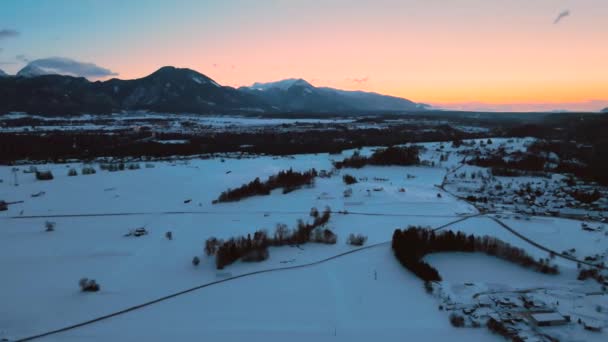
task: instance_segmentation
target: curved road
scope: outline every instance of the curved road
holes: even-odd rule
[[[391,241],[386,241],[355,249],[313,262],[299,265],[273,268],[251,272],[207,283],[174,293],[143,303],[124,309],[98,317],[79,323],[49,331],[34,335],[22,338],[16,340],[17,342],[33,340],[71,330],[124,314],[133,311],[176,297],[204,288],[230,281],[259,274],[282,271],[314,266],[355,253],[380,246],[390,244]],[[469,219],[469,218],[479,216],[479,214],[464,217],[454,221],[445,224],[435,228],[432,230],[439,230],[447,227],[453,224]]]

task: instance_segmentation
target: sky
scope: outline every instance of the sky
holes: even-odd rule
[[[129,79],[142,77],[165,65],[192,68],[212,78],[221,84],[235,87],[295,77],[303,78],[314,85],[379,92],[445,108],[481,110],[598,110],[608,105],[608,0],[318,0],[57,0],[1,0],[0,5],[0,69],[13,74],[30,62],[37,60],[63,68],[72,68],[91,79],[123,78]]]

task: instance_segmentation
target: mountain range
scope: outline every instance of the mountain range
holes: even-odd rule
[[[108,113],[135,110],[146,110],[156,112],[213,114],[224,113],[286,113],[290,112],[321,113],[352,112],[396,112],[419,111],[424,109],[424,105],[420,105],[406,99],[359,91],[350,91],[314,86],[302,79],[290,79],[269,83],[255,83],[249,87],[241,87],[237,89],[219,84],[210,78],[193,70],[166,66],[145,77],[131,80],[114,79],[91,82],[85,78],[51,74],[47,71],[26,66],[14,76],[9,76],[0,71],[0,113],[19,112],[54,115],[89,113]]]

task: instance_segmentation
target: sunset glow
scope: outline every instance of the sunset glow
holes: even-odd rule
[[[19,54],[29,59],[59,56],[93,63],[116,72],[121,79],[142,77],[165,65],[193,68],[224,85],[238,86],[293,77],[304,78],[314,85],[371,91],[403,97],[418,102],[451,106],[473,102],[507,106],[515,104],[547,105],[547,109],[597,110],[608,103],[608,2],[604,0],[573,1],[537,0],[488,1],[482,0],[432,1],[286,1],[80,1],[77,9],[72,1],[3,1],[0,22],[19,31],[19,37],[0,40],[0,68],[13,74],[25,65]],[[572,13],[554,24],[557,15],[566,8]]]

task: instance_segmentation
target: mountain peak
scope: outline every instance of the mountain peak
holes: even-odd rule
[[[219,84],[207,76],[196,71],[188,68],[179,68],[172,66],[163,66],[156,71],[144,78],[153,79],[160,79],[168,81],[190,81],[202,85],[211,85],[215,87],[221,87]]]
[[[608,113],[608,107],[605,108],[600,111],[602,113]]]
[[[4,72],[4,71],[0,69],[0,77],[7,77],[8,75],[8,74]]]
[[[279,80],[279,81],[263,83],[259,82],[254,83],[250,88],[257,90],[266,90],[276,88],[283,90],[287,90],[293,86],[310,87],[314,87],[309,83],[301,78],[288,78],[290,79]]]
[[[32,64],[27,65],[17,72],[16,76],[26,77],[30,78],[31,77],[35,77],[44,75],[55,74],[54,72],[49,71]]]

